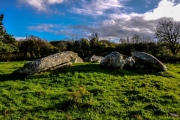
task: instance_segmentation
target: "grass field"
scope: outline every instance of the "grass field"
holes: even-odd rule
[[[20,76],[16,76],[10,75],[13,71],[23,66],[25,62],[0,62],[0,119],[5,120],[27,120],[61,119],[65,119],[69,120],[74,119],[81,120],[79,119],[98,120],[134,120],[169,120],[180,119],[180,64],[166,64],[169,70],[166,72],[157,72],[137,71],[133,70],[129,71],[123,70],[111,70],[102,67],[97,64],[84,63],[82,64],[73,64],[73,66],[66,69],[36,74],[23,78]]]

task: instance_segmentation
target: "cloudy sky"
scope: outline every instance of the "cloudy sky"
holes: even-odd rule
[[[172,19],[176,21],[180,21],[180,17],[179,13],[180,9],[180,0],[0,0],[0,14],[4,13],[5,17],[3,23],[8,33],[11,34],[18,39],[23,38],[27,35],[34,35],[49,41],[54,40],[60,40],[69,38],[75,36],[79,38],[86,37],[94,33],[98,33],[101,38],[112,39],[126,38],[127,36],[131,37],[135,34],[143,35],[147,35],[153,37],[157,25],[159,21],[166,19]]]

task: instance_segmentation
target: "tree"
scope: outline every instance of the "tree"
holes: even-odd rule
[[[99,37],[98,33],[95,33],[91,35],[90,34],[89,38],[91,51],[93,54],[97,52],[97,48],[99,39]]]
[[[89,40],[92,41],[99,41],[99,37],[98,33],[93,33],[93,34],[89,36]]]
[[[2,13],[0,16],[0,35],[3,35],[4,31],[3,22],[2,23],[4,16]]]
[[[5,43],[10,44],[14,44],[15,42],[15,38],[11,35],[6,32],[4,26],[3,27],[3,22],[4,14],[0,14],[0,40],[4,42]]]
[[[171,20],[168,21],[164,20],[165,21],[160,21],[158,26],[156,28],[156,36],[160,42],[168,43],[167,44],[167,46],[171,51],[174,56],[176,56],[180,49],[179,45],[180,39],[180,24],[179,22],[175,22]]]
[[[18,51],[17,44],[17,42],[16,42],[14,37],[13,36],[8,34],[5,30],[3,25],[3,21],[4,15],[2,14],[0,14],[0,53],[9,53],[13,52]]]
[[[147,43],[154,42],[154,41],[150,36],[142,34],[141,35],[135,34],[132,38],[132,42],[135,43]]]
[[[59,49],[53,46],[48,42],[38,37],[31,35],[30,35],[27,40],[21,41],[19,41],[19,47],[20,53],[22,53],[25,60],[27,57],[28,53],[30,54],[30,58],[34,59],[35,58],[45,57],[46,56],[59,52],[58,50]]]
[[[141,41],[141,37],[139,35],[135,34],[132,39],[133,42],[135,43],[139,43]]]
[[[82,53],[82,58],[86,58],[86,57],[90,56],[90,52],[91,54],[90,49],[90,43],[87,39],[84,38],[80,39]]]

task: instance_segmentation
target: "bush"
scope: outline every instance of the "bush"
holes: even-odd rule
[[[68,95],[70,99],[71,103],[74,103],[78,105],[83,105],[81,104],[86,105],[92,105],[93,94],[91,93],[87,90],[86,89],[84,85],[78,86],[78,90],[77,88],[74,92],[69,92]]]

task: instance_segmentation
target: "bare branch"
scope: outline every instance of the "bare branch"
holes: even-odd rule
[[[169,44],[169,47],[171,51],[174,55],[177,55],[178,51],[179,53],[180,48],[178,46],[180,42],[180,24],[179,22],[175,22],[171,20],[167,21],[166,20],[164,21],[160,21],[159,24],[156,29],[156,36],[160,42],[165,42]]]

